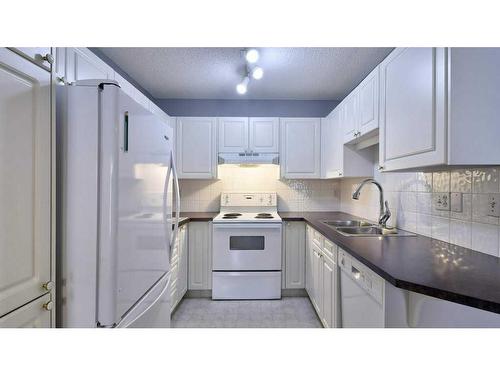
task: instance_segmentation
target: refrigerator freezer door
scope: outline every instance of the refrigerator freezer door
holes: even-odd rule
[[[137,308],[138,300],[146,309],[149,298],[141,299],[160,279],[167,280],[166,274],[169,270],[169,260],[172,217],[172,197],[167,197],[166,216],[163,208],[165,191],[164,186],[168,169],[171,164],[170,156],[172,135],[168,126],[136,103],[115,86],[105,86],[101,93],[100,107],[101,111],[100,136],[100,212],[99,232],[98,321],[101,326],[110,327],[118,323],[134,308],[134,314],[139,314],[143,307]],[[172,195],[172,187],[167,190]]]

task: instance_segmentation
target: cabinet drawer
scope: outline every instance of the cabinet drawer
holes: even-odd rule
[[[312,232],[312,239],[315,244],[320,247],[320,250],[323,246],[323,237],[320,233],[313,229]]]
[[[323,242],[323,253],[329,257],[329,258],[335,262],[336,262],[336,245],[334,244],[330,241],[326,239],[324,239]]]

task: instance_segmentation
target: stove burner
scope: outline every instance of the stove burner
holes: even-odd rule
[[[273,215],[269,213],[259,213],[254,217],[257,219],[272,219],[273,217]]]
[[[235,219],[238,217],[236,216],[223,216],[222,219]]]
[[[240,216],[243,214],[239,213],[225,213],[224,216]]]

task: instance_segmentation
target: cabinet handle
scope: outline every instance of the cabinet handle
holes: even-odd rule
[[[384,166],[380,165],[379,164],[378,170],[383,170],[384,168]]]
[[[42,60],[47,62],[52,65],[54,62],[54,58],[51,54],[47,54],[43,56],[42,55]]]
[[[51,281],[49,281],[44,283],[43,282],[42,287],[47,291],[51,291],[53,289],[54,285],[55,284]]]
[[[48,311],[51,311],[53,308],[53,302],[51,301],[49,301],[44,304],[43,303],[43,308]]]

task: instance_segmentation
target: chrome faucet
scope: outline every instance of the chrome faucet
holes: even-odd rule
[[[359,200],[360,192],[363,186],[368,183],[373,183],[379,189],[380,209],[379,221],[378,222],[383,228],[387,228],[387,222],[391,216],[391,212],[388,205],[388,201],[384,201],[383,190],[382,186],[375,180],[371,178],[368,178],[361,182],[361,183],[351,197],[355,200]],[[385,204],[385,209],[384,207]]]

